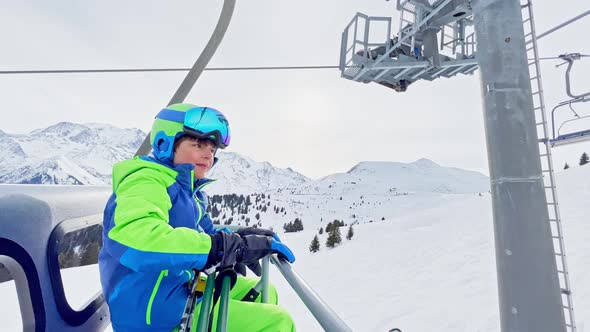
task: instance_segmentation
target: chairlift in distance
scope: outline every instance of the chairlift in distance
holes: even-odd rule
[[[570,77],[570,73],[575,60],[579,60],[583,57],[590,57],[590,55],[586,55],[578,53],[566,53],[558,56],[558,58],[567,61],[556,66],[556,68],[568,62],[568,67],[565,74],[566,76],[566,92],[571,99],[561,102],[553,108],[551,115],[552,123],[552,139],[549,140],[552,147],[555,147],[563,145],[577,143],[590,140],[590,129],[568,133],[560,134],[561,128],[567,124],[590,117],[590,115],[581,116],[576,112],[572,106],[572,104],[586,102],[590,101],[590,91],[579,95],[573,94],[571,90]],[[574,118],[562,122],[556,133],[555,116],[555,110],[567,105],[574,115]]]

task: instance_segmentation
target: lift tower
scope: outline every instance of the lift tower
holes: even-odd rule
[[[400,12],[399,31],[391,36],[391,17],[372,17],[358,13],[343,31],[340,61],[340,71],[343,78],[365,83],[374,82],[401,92],[418,79],[432,81],[442,77],[449,78],[459,74],[471,74],[480,67],[481,83],[492,196],[501,325],[502,331],[537,331],[541,332],[576,331],[563,236],[555,183],[550,138],[545,110],[534,20],[531,0],[397,0],[396,7]],[[378,25],[385,25],[386,36],[376,40],[374,36]]]
[[[551,157],[549,149],[539,149],[539,137],[546,148],[547,131],[542,94],[541,78],[536,53],[532,60],[528,60],[525,39],[535,34],[534,27],[525,33],[521,9],[532,5],[529,0],[522,4],[517,0],[473,0],[475,29],[477,40],[477,55],[480,71],[493,206],[501,325],[502,331],[565,331],[566,328],[549,213],[548,204],[557,205],[555,197],[547,197],[540,157]],[[549,158],[545,176],[551,178],[549,189],[553,189],[553,169]],[[532,10],[525,20],[533,21]],[[531,50],[536,49],[536,41],[532,42]],[[540,123],[541,129],[535,123]]]

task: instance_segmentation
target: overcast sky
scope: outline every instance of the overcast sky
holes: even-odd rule
[[[232,145],[227,149],[281,167],[291,167],[305,175],[315,178],[337,172],[345,172],[360,161],[393,161],[410,162],[423,157],[443,165],[488,172],[478,74],[412,84],[406,93],[399,93],[376,84],[364,84],[342,79],[338,70],[205,72],[185,101],[218,108],[228,116],[232,129]],[[167,67],[191,67],[208,40],[220,13],[222,0],[150,1],[62,1],[0,0],[2,7],[0,14],[0,70]],[[148,131],[154,114],[167,104],[186,73],[147,73],[44,75],[0,75],[1,130],[11,133],[24,133],[62,121],[108,123],[121,127],[136,127]],[[397,27],[395,1],[373,0],[293,1],[258,0],[238,1],[226,36],[209,66],[338,65],[342,30],[357,11],[374,16],[393,16]],[[539,41],[541,56],[554,56],[566,52],[590,53],[590,21],[588,17]],[[537,31],[542,32],[589,9],[587,0],[554,1],[535,0]],[[563,75],[566,66],[555,68],[559,61],[543,61],[543,76],[549,110],[558,102],[566,99]],[[573,74],[573,89],[576,94],[590,90],[590,62],[590,58],[576,62]],[[590,145],[586,143],[554,150],[556,168],[562,168],[564,163],[575,164],[583,151],[590,152]],[[576,107],[579,114],[590,114],[590,103]]]

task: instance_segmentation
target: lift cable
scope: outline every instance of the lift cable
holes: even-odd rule
[[[130,68],[126,69],[69,69],[47,70],[0,70],[0,74],[62,74],[85,73],[122,73],[145,72],[177,72],[188,71],[192,68]],[[203,69],[206,71],[242,71],[265,70],[297,70],[320,69],[338,69],[340,66],[326,66],[318,65],[316,66],[274,66],[252,67],[212,67]]]
[[[132,68],[130,69],[69,69],[47,70],[0,70],[0,74],[7,74],[11,75],[18,74],[61,74],[84,73],[118,73],[141,72],[166,72],[187,71],[191,68]],[[206,71],[235,71],[258,70],[296,70],[319,69],[338,69],[340,66],[325,66],[319,65],[317,66],[276,66],[254,67],[219,67],[205,68]],[[538,35],[536,40],[538,40],[574,22],[590,14],[590,10],[587,10],[579,15],[545,32]],[[540,58],[540,60],[545,60],[551,58]]]

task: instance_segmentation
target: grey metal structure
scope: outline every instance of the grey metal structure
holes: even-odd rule
[[[562,307],[564,311],[565,329],[569,331],[575,331],[576,329],[571,286],[564,242],[562,224],[553,165],[551,146],[544,100],[544,93],[539,58],[532,1],[526,0],[521,5],[525,42],[527,46],[526,51],[531,87],[531,95],[533,99],[533,110],[537,132],[539,138],[539,145],[544,187],[546,195],[549,222],[557,267],[557,273],[561,296]]]
[[[422,79],[432,80],[442,76],[449,77],[459,73],[471,73],[481,66],[487,142],[492,186],[502,331],[576,331],[571,289],[555,182],[551,148],[556,142],[550,138],[546,116],[532,4],[530,0],[397,0],[397,9],[401,11],[400,31],[396,37],[382,45],[369,43],[372,22],[386,21],[389,36],[391,21],[386,17],[371,17],[358,13],[343,33],[340,66],[343,78],[369,83],[373,81],[402,92],[414,81]],[[457,54],[456,58],[443,58],[433,46],[440,31],[441,50],[447,47]],[[561,137],[560,143],[590,139],[590,130]],[[590,10],[544,33],[541,37],[559,29],[587,15]],[[579,102],[586,94],[573,96],[568,86],[568,93]],[[475,34],[467,32],[465,27],[475,27]],[[476,61],[476,65],[467,65],[467,61]],[[407,11],[415,16],[408,20]],[[349,30],[354,32],[351,43]],[[359,33],[359,25],[365,29]]]
[[[223,38],[231,20],[235,5],[235,0],[224,0],[223,6],[221,12],[220,17],[214,30],[207,44],[191,69],[181,84],[168,104],[169,105],[178,103],[182,103],[198,79],[217,49]],[[149,131],[135,155],[146,155],[151,151],[150,136]]]
[[[501,325],[502,331],[567,331],[564,315],[550,220],[558,217],[548,215],[547,203],[557,207],[556,196],[548,200],[546,193],[547,186],[543,174],[550,177],[550,191],[555,194],[550,154],[548,150],[540,153],[536,112],[541,115],[541,131],[546,139],[547,132],[542,95],[541,81],[537,58],[528,64],[525,38],[535,36],[535,30],[524,32],[523,22],[534,28],[531,5],[528,0],[522,5],[519,0],[473,0],[473,7],[475,27],[479,50],[486,50],[477,54],[482,84],[482,93],[484,101],[484,117],[491,180]],[[546,155],[549,169],[544,172],[539,158]],[[529,74],[529,65],[533,65],[537,72],[532,78]],[[527,10],[530,16],[523,19],[521,8]],[[531,91],[531,79],[536,81],[536,91]],[[529,50],[536,52],[536,40]],[[532,100],[535,95],[540,97],[537,104]]]
[[[399,32],[395,35],[391,36],[391,17],[371,17],[358,12],[343,32],[339,66],[343,78],[366,83],[375,82],[400,92],[405,91],[409,85],[415,81],[423,79],[431,81],[441,77],[451,77],[461,73],[470,74],[478,68],[475,58],[475,38],[472,29],[471,8],[468,0],[439,0],[435,1],[415,0],[397,0],[397,8],[401,13]],[[373,32],[382,24],[386,25],[386,35],[374,42]],[[448,55],[443,54],[445,50],[450,51]]]

